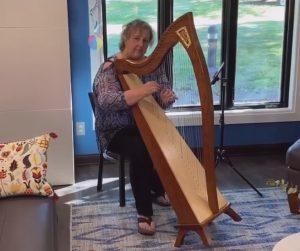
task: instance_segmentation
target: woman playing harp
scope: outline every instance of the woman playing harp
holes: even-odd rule
[[[117,75],[114,63],[115,59],[125,59],[138,62],[145,58],[145,54],[149,45],[153,44],[153,32],[151,26],[147,23],[141,20],[134,20],[124,26],[121,34],[120,51],[102,64],[95,78],[93,87],[97,100],[95,116],[96,118],[96,135],[101,147],[113,152],[121,153],[129,158],[130,164],[129,172],[131,185],[134,197],[138,216],[138,230],[140,234],[153,235],[155,232],[155,225],[152,219],[153,213],[152,200],[163,206],[169,206],[169,201],[157,173],[153,168],[152,161],[137,128],[132,114],[131,107],[145,97],[151,95],[155,98],[162,108],[167,108],[174,103],[176,97],[172,90],[169,82],[162,67],[159,68],[151,74],[142,77],[143,85],[137,89],[123,91]]]
[[[179,43],[183,46],[189,57],[198,88],[201,105],[202,122],[203,156],[201,163],[197,158],[156,101],[150,96],[143,98],[132,108],[137,125],[168,195],[178,219],[178,234],[174,246],[180,246],[187,231],[192,230],[199,234],[205,245],[209,245],[209,240],[203,228],[223,212],[237,221],[242,219],[231,209],[230,205],[216,187],[214,148],[214,115],[211,88],[208,71],[203,53],[194,26],[192,13],[186,13],[171,24],[162,36],[156,48],[149,57],[137,63],[133,63],[128,60],[117,59],[115,63],[124,90],[132,90],[139,89],[143,85],[139,77],[152,72],[159,68],[165,58],[175,45]]]

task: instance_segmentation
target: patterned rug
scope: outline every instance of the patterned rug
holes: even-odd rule
[[[126,207],[122,208],[118,206],[118,201],[101,200],[96,202],[77,203],[72,205],[72,251],[90,251],[107,250],[111,251],[126,250],[134,251],[157,250],[202,250],[225,251],[254,251],[271,250],[278,241],[290,234],[300,232],[300,215],[292,215],[289,211],[285,192],[279,188],[265,188],[260,190],[263,194],[262,198],[257,195],[252,189],[248,189],[229,191],[222,191],[225,196],[231,203],[233,208],[242,218],[242,222],[235,222],[225,214],[221,215],[205,228],[212,241],[210,247],[205,247],[198,235],[193,232],[188,232],[184,240],[184,244],[179,248],[174,247],[177,232],[175,227],[176,223],[176,217],[172,209],[155,206],[155,214],[154,218],[157,226],[157,233],[153,236],[143,236],[137,233],[136,218],[136,212],[132,198],[127,198]]]

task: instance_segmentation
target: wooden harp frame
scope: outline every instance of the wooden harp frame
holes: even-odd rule
[[[237,221],[241,220],[238,214],[231,209],[229,204],[218,190],[216,185],[214,147],[214,114],[213,99],[209,75],[204,55],[200,45],[194,25],[192,12],[188,12],[173,22],[163,34],[157,46],[149,57],[142,62],[136,63],[125,60],[116,60],[115,63],[120,81],[124,90],[136,88],[141,82],[137,75],[144,75],[153,72],[163,61],[168,52],[179,42],[183,45],[191,61],[196,79],[201,103],[202,121],[203,155],[202,166],[198,159],[200,167],[204,169],[206,185],[206,197],[197,199],[193,196],[189,194],[193,191],[185,191],[183,186],[179,184],[179,179],[183,176],[181,172],[178,177],[170,165],[170,158],[174,158],[174,155],[168,156],[168,151],[163,151],[168,147],[164,142],[159,140],[165,135],[160,134],[157,130],[153,129],[150,123],[154,118],[149,119],[145,113],[153,111],[157,109],[161,110],[158,116],[166,116],[152,97],[148,97],[133,106],[133,112],[136,122],[149,152],[170,200],[172,206],[178,218],[179,224],[179,231],[175,242],[175,246],[181,246],[187,231],[192,230],[198,233],[205,245],[209,245],[209,240],[204,230],[205,226],[219,215],[224,212]],[[167,130],[177,130],[170,121],[167,128],[173,127]],[[159,119],[156,122],[160,120],[169,120],[167,118]],[[180,140],[181,144],[185,144],[184,140]]]

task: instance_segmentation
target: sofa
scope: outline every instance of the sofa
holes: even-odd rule
[[[299,139],[289,147],[286,154],[286,162],[287,166],[286,177],[288,185],[288,188],[293,187],[298,187],[298,192],[288,193],[288,200],[289,206],[291,213],[298,214],[299,212],[300,201],[299,197],[300,179],[300,139]]]
[[[47,133],[33,138],[4,143],[0,143],[0,250],[7,251],[57,251],[56,230],[57,221],[55,199],[57,199],[56,195],[51,185],[46,178],[48,166],[47,157],[47,152],[50,138],[55,138],[58,136],[53,133]]]

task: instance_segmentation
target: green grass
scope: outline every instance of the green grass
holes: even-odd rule
[[[270,21],[256,23],[251,27],[240,27],[238,39],[237,67],[236,82],[238,83],[237,88],[237,92],[241,89],[245,88],[249,91],[254,91],[259,89],[266,90],[278,89],[280,85],[281,56],[282,54],[282,38],[283,40],[282,31],[283,29],[282,22]]]
[[[150,0],[136,1],[129,1],[123,0],[119,1],[113,0],[109,0],[111,1],[107,1],[107,22],[110,24],[124,24],[136,18],[139,18],[147,20],[148,22],[152,22],[157,20],[157,7],[156,5],[157,1]]]

